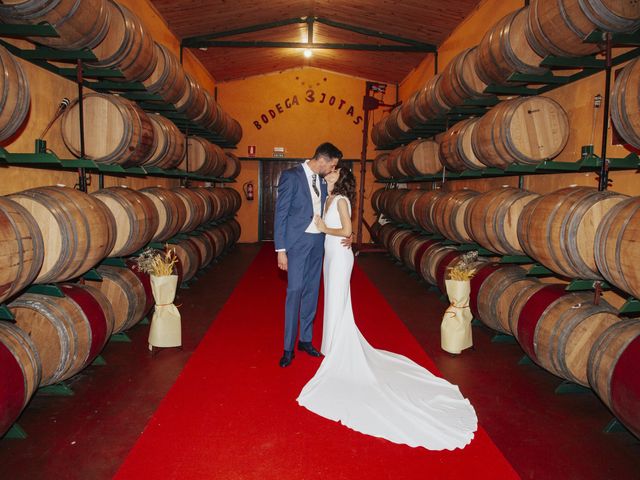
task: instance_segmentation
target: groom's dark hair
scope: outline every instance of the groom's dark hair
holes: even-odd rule
[[[335,146],[332,143],[326,142],[318,146],[315,151],[313,158],[317,160],[320,157],[325,157],[329,159],[336,158],[339,160],[343,158],[343,153]]]

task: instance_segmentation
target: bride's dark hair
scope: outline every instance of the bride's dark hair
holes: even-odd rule
[[[355,204],[356,194],[356,181],[352,171],[344,167],[339,168],[339,176],[333,188],[332,193],[334,195],[341,195],[346,196],[349,200],[352,206],[356,205]]]

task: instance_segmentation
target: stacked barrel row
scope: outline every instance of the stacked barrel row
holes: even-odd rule
[[[403,178],[437,174],[444,166],[451,171],[474,170],[490,167],[504,169],[512,164],[535,165],[559,155],[566,145],[569,134],[569,125],[568,116],[562,106],[552,99],[540,96],[533,96],[504,101],[481,117],[464,120],[455,124],[435,141],[419,139],[386,153],[382,153],[375,159],[373,171],[378,179]]]
[[[640,254],[636,242],[640,220],[640,198],[583,187],[566,188],[546,195],[507,187],[482,193],[465,190],[450,192],[415,190],[377,190],[371,202],[383,220],[391,220],[396,223],[375,224],[374,234],[393,256],[443,292],[446,272],[462,255],[454,248],[418,231],[440,235],[456,243],[475,242],[498,255],[527,254],[561,276],[607,280],[621,289],[636,295],[640,286],[636,265]],[[621,420],[636,434],[640,434],[640,418],[636,415],[640,404],[640,383],[631,365],[640,358],[640,321],[620,320],[615,309],[603,300],[593,306],[593,293],[566,293],[564,285],[543,283],[526,275],[525,268],[495,263],[486,260],[471,281],[471,309],[475,317],[496,331],[515,336],[526,352],[536,363],[566,380],[593,388]]]
[[[78,100],[73,101],[62,117],[62,126],[61,130],[64,143],[75,156],[81,157],[84,149],[84,157],[99,163],[118,164],[127,167],[139,166],[181,170],[218,178],[235,178],[240,172],[240,161],[233,153],[224,151],[218,146],[201,137],[193,136],[186,138],[170,120],[158,114],[147,114],[134,102],[115,95],[96,93],[83,95],[83,108],[84,124],[93,127],[84,131],[84,146],[81,141],[79,117],[80,109]]]
[[[373,142],[377,145],[387,145],[402,139],[403,134],[424,123],[442,116],[468,99],[476,99],[484,96],[486,87],[491,84],[505,85],[514,73],[541,75],[548,71],[541,63],[544,57],[550,55],[569,57],[588,55],[600,51],[604,45],[584,42],[585,38],[594,30],[598,29],[605,32],[632,32],[640,28],[640,7],[627,5],[623,7],[616,2],[602,2],[598,0],[532,0],[530,5],[509,14],[501,19],[487,31],[479,45],[461,52],[441,72],[430,79],[404,103],[396,108],[373,127],[371,134]],[[635,91],[631,89],[629,111],[635,116],[633,97]]]
[[[0,198],[0,241],[4,247],[0,255],[0,302],[12,300],[8,306],[16,321],[15,325],[0,321],[0,356],[7,367],[2,370],[3,389],[0,395],[0,435],[10,427],[36,388],[65,380],[89,365],[101,351],[110,335],[128,330],[142,319],[154,304],[149,277],[137,270],[134,260],[127,258],[121,266],[101,265],[96,269],[103,280],[82,280],[78,283],[68,283],[80,277],[106,257],[128,257],[149,243],[170,241],[179,259],[178,274],[182,281],[189,281],[200,268],[206,267],[237,241],[240,235],[240,226],[232,216],[240,206],[240,196],[233,189],[183,188],[168,189],[153,187],[138,191],[122,187],[102,189],[90,195],[69,188],[56,186],[35,188]],[[64,296],[60,297],[31,293],[18,294],[31,283],[56,283]]]
[[[32,24],[49,23],[57,30],[59,37],[35,37],[30,40],[58,49],[69,50],[91,49],[97,60],[84,62],[89,66],[120,70],[126,81],[142,82],[148,91],[159,96],[187,118],[207,130],[214,132],[232,144],[238,143],[243,135],[240,124],[226,113],[212,95],[192,76],[184,71],[180,62],[167,47],[155,42],[139,18],[125,7],[111,0],[55,1],[26,0],[0,4],[0,20],[6,23]]]

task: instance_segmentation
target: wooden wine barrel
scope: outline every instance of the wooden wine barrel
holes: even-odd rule
[[[192,120],[202,113],[202,112],[206,107],[206,99],[204,93],[204,91],[198,82],[196,81],[187,73],[186,76],[186,90],[182,97],[174,104],[177,111],[184,114],[187,118]]]
[[[586,16],[600,29],[604,31],[624,33],[625,32],[633,32],[640,28],[640,6],[637,1],[603,0],[584,0],[579,2],[580,7]]]
[[[141,249],[151,241],[159,227],[159,214],[152,201],[143,193],[124,187],[110,187],[96,191],[92,195],[104,204],[114,217],[116,226],[115,233],[116,238],[113,249],[108,253],[108,257],[122,257],[130,255]]]
[[[442,95],[441,88],[442,74],[437,74],[429,80],[420,91],[420,93],[416,101],[416,106],[425,118],[432,119],[443,115],[450,110],[453,105],[448,104]]]
[[[520,73],[538,75],[544,74],[549,70],[545,67],[539,67],[542,58],[529,44],[525,36],[525,31],[528,19],[529,7],[525,7],[507,15],[500,20],[485,34],[478,47],[478,61],[476,65],[478,76],[487,84],[506,84],[509,77],[514,73]]]
[[[404,102],[400,113],[402,121],[410,128],[413,129],[417,127],[422,123],[426,122],[427,118],[423,116],[422,111],[417,107],[418,96],[420,92],[416,91]]]
[[[598,339],[591,350],[589,357],[587,370],[589,383],[603,401],[613,412],[620,421],[636,435],[640,437],[640,380],[637,374],[637,366],[640,359],[640,319],[623,320],[610,326]]]
[[[401,161],[402,156],[404,151],[406,147],[402,146],[392,150],[388,155],[386,160],[387,162],[387,168],[392,178],[405,178],[409,176],[409,173],[405,170]]]
[[[155,205],[158,219],[158,227],[150,241],[154,242],[161,242],[167,240],[179,233],[186,220],[186,208],[184,203],[179,196],[172,191],[161,187],[148,187],[139,191],[143,194]]]
[[[392,177],[387,167],[387,160],[389,154],[385,152],[377,155],[373,162],[372,169],[374,175],[377,179],[382,180],[387,179]]]
[[[220,177],[226,168],[226,158],[223,150],[216,145],[211,143],[203,138],[195,136],[189,136],[187,143],[187,153],[183,158],[177,168],[181,170],[195,173],[200,175],[207,176]]]
[[[473,315],[495,331],[512,335],[509,317],[511,306],[519,291],[531,285],[539,284],[537,280],[526,277],[526,272],[523,268],[516,266],[506,266],[494,263],[488,263],[479,269],[470,281],[471,285],[470,306]]]
[[[16,326],[9,322],[0,322],[0,363],[2,367],[2,389],[0,389],[0,438],[4,435],[10,428],[28,402],[40,383],[41,379],[41,363],[35,346],[28,335]]]
[[[428,248],[437,242],[424,235],[419,235],[408,240],[404,247],[404,251],[402,253],[403,258],[402,259],[403,263],[410,269],[419,273],[421,261],[424,254]]]
[[[217,206],[214,202],[213,197],[207,189],[203,187],[191,187],[189,190],[194,193],[195,193],[201,197],[204,203],[205,207],[202,219],[201,224],[205,224],[211,221],[215,212]]]
[[[455,171],[461,171],[466,169],[475,170],[481,169],[487,167],[476,156],[471,143],[473,131],[479,119],[477,118],[471,118],[455,124],[443,134],[442,138],[439,144],[440,161],[447,169]]]
[[[542,57],[549,55],[554,55],[566,57],[588,55],[601,50],[598,45],[582,41],[597,27],[582,11],[579,4],[581,0],[532,0],[530,6],[525,29],[525,35],[528,42],[538,55]]]
[[[243,130],[241,125],[239,121],[233,118],[229,117],[228,125],[228,129],[225,133],[225,137],[230,144],[235,144],[239,143],[242,138],[243,134]]]
[[[390,248],[389,250],[393,257],[397,260],[402,261],[403,253],[406,243],[410,240],[419,236],[420,235],[410,230],[404,230],[404,229],[396,232],[392,235],[389,241]]]
[[[380,200],[385,191],[385,189],[383,188],[379,188],[372,193],[371,198],[371,205],[375,213],[377,214],[381,213]]]
[[[429,233],[435,233],[438,231],[433,219],[432,212],[433,204],[437,198],[445,194],[440,190],[429,190],[424,192],[420,198],[416,200],[413,206],[413,213],[420,228]]]
[[[146,30],[138,17],[125,7],[111,0],[107,0],[107,6],[109,13],[109,24],[106,34],[101,42],[91,49],[98,61],[86,61],[87,65],[106,68],[116,68],[122,72],[127,81],[143,81],[149,78],[154,71],[158,60],[157,54],[152,37]]]
[[[99,163],[115,163],[127,166],[135,166],[144,163],[152,152],[154,147],[154,130],[153,125],[145,112],[134,103],[124,98],[113,95],[96,93],[90,93],[83,96],[83,101],[85,133],[85,157]],[[81,153],[78,100],[76,98],[63,114],[61,129],[64,142],[67,147],[75,156],[80,157]]]
[[[240,223],[235,219],[233,218],[225,222],[226,227],[232,232],[231,240],[232,238],[231,243],[234,244],[238,242],[240,238],[241,234],[241,228]]]
[[[424,280],[431,285],[438,285],[438,268],[440,263],[446,258],[446,262],[450,262],[453,258],[451,254],[459,254],[452,246],[444,246],[439,242],[429,246],[423,254],[419,266],[419,272]]]
[[[466,226],[465,220],[469,205],[473,203],[473,199],[480,194],[472,190],[464,189],[445,193],[434,200],[431,211],[432,220],[435,228],[442,236],[459,243],[471,243],[471,238]]]
[[[186,211],[185,221],[180,230],[181,233],[188,232],[193,230],[203,223],[207,208],[204,198],[191,190],[183,187],[173,188],[172,191],[179,196],[183,203]]]
[[[569,127],[567,114],[557,102],[547,97],[534,96],[517,98],[500,103],[479,119],[472,133],[472,147],[477,157],[481,162],[490,167],[505,168],[512,163],[525,164],[538,164],[545,160],[554,158],[562,151],[568,139]]]
[[[194,241],[191,239],[185,239],[174,245],[177,256],[182,267],[182,272],[183,276],[182,281],[187,282],[193,278],[200,266],[202,262],[198,248]]]
[[[53,26],[58,34],[58,37],[31,37],[32,41],[58,49],[69,50],[79,50],[85,48],[92,48],[102,41],[109,26],[109,17],[106,0],[13,0],[0,3],[0,18],[4,23],[17,24],[30,24],[37,25],[45,22]]]
[[[536,360],[539,364],[552,373],[572,382],[588,386],[587,369],[589,355],[595,342],[607,328],[621,321],[616,312],[605,300],[600,300],[598,305],[593,305],[593,294],[589,292],[581,292],[565,295],[548,308],[538,320],[534,327],[533,340]]]
[[[212,208],[212,212],[209,221],[218,221],[225,217],[233,214],[236,210],[236,202],[239,200],[234,196],[235,190],[231,189],[217,188],[206,188],[202,190],[208,197]]]
[[[109,302],[105,299],[97,300],[98,292],[77,286],[70,286],[62,289],[66,297],[57,297],[27,293],[15,299],[9,306],[18,327],[28,334],[36,347],[42,366],[42,377],[40,385],[44,386],[59,382],[71,377],[90,364],[102,349],[108,338],[109,321],[106,316],[110,315]],[[103,308],[107,308],[106,314]]]
[[[209,237],[213,248],[213,255],[214,259],[219,257],[225,251],[227,247],[226,242],[226,238],[224,234],[219,227],[215,226],[209,228],[205,230],[205,234]]]
[[[153,127],[153,145],[148,154],[148,158],[144,162],[144,167],[151,166],[166,169],[174,169],[181,163],[186,151],[186,142],[184,136],[172,121],[163,116],[157,114],[147,115]]]
[[[479,59],[477,47],[473,47],[462,51],[451,60],[443,72],[441,86],[441,93],[445,103],[452,106],[457,105],[461,105],[466,99],[479,97],[484,95],[484,90],[487,86],[487,82],[483,81],[477,72]]]
[[[387,131],[393,139],[400,139],[404,133],[408,132],[410,129],[408,125],[406,125],[402,119],[401,113],[402,105],[398,105],[393,109],[389,115],[386,120],[386,127],[385,127]]]
[[[79,277],[100,261],[112,250],[115,243],[115,221],[113,216],[103,203],[91,196],[71,188],[54,186],[34,188],[10,195],[8,198],[20,204],[33,216],[42,233],[44,249],[43,265],[33,283],[60,282]]]
[[[97,270],[102,277],[102,281],[86,281],[87,284],[96,288],[106,297],[113,308],[114,314],[114,321],[113,334],[119,333],[129,329],[141,321],[153,302],[153,298],[149,299],[145,286],[140,277],[142,272],[135,272],[132,268],[101,265]]]
[[[592,187],[568,187],[537,198],[523,208],[518,223],[518,238],[523,249],[529,256],[555,272],[570,278],[597,279],[602,278],[598,270],[595,258],[596,238],[597,229],[607,212],[628,197],[608,191],[600,192]]]
[[[640,256],[638,245],[638,240],[640,233],[640,197],[633,197],[619,202],[605,213],[597,229],[594,241],[595,248],[594,255],[598,270],[606,280],[636,297],[640,299],[640,274],[638,270],[638,263]],[[588,227],[595,227],[593,224]]]
[[[378,146],[388,145],[394,141],[393,137],[387,132],[386,125],[388,117],[384,117],[373,126],[370,133],[372,142]]]
[[[532,0],[525,34],[528,41],[540,56],[545,56],[550,54],[561,56],[582,56],[597,52],[601,47],[583,41],[596,27],[604,31],[617,32],[631,32],[637,30],[640,26],[640,6],[635,2],[608,0]]]
[[[144,293],[144,313],[146,314],[155,305],[151,284],[151,279],[149,274],[141,271],[138,266],[137,261],[134,256],[125,260],[125,267],[134,274],[142,285]],[[174,268],[174,273],[177,273],[180,279],[181,272],[179,268]],[[164,248],[167,248],[166,244]]]
[[[518,235],[518,221],[523,210],[527,204],[540,195],[513,187],[503,187],[503,188],[491,190],[480,195],[472,200],[466,211],[464,222],[467,231],[471,239],[485,248],[494,252],[505,255],[520,255],[524,254]]]
[[[178,102],[181,97],[185,94],[187,87],[186,85],[187,81],[184,71],[179,61],[176,57],[168,48],[161,44],[154,42],[155,55],[157,59],[156,65],[150,76],[142,82],[150,93],[157,94],[162,97],[165,102],[170,103]]]
[[[217,197],[220,204],[220,210],[217,216],[212,217],[212,220],[218,220],[225,217],[233,216],[239,209],[242,203],[242,199],[239,192],[232,188],[218,188],[210,187],[206,189],[215,197]]]
[[[386,217],[398,222],[401,222],[402,213],[400,209],[400,203],[404,195],[408,193],[408,189],[393,189],[385,191],[381,199],[381,210]]]
[[[234,179],[240,174],[241,168],[241,163],[239,158],[235,154],[231,152],[225,151],[226,164],[225,169],[221,176],[228,179]]]
[[[531,359],[552,373],[573,382],[587,386],[587,364],[590,352],[596,340],[607,328],[620,320],[612,307],[602,300],[599,305],[593,305],[593,294],[584,292],[567,294],[560,288],[545,287],[530,297],[522,309],[518,322],[518,329],[515,333],[522,347]]]
[[[90,285],[66,283],[68,284],[60,284],[59,287],[66,297],[70,299],[78,305],[85,316],[90,328],[90,344],[88,357],[84,364],[83,368],[89,365],[100,353],[106,344],[112,334],[115,323],[115,316],[113,307],[106,296],[98,289]]]
[[[16,294],[35,280],[42,266],[44,257],[44,246],[41,232],[33,217],[26,209],[16,202],[4,197],[0,197],[0,243],[3,247],[0,251],[0,303]]]
[[[19,62],[2,46],[0,46],[0,143],[14,135],[23,124],[30,109],[30,92],[28,80]]]
[[[410,177],[433,175],[442,171],[442,165],[439,155],[439,144],[433,140],[417,139],[408,144],[401,153],[399,160],[401,166],[401,170],[405,171]]]
[[[215,255],[215,248],[216,246],[210,236],[203,233],[199,235],[194,235],[189,238],[194,244],[197,248],[201,259],[200,266],[199,268],[204,268],[208,266],[213,260]]]
[[[412,225],[418,227],[417,219],[414,214],[413,207],[418,198],[420,198],[425,191],[413,189],[407,191],[405,195],[403,196],[399,202],[399,207],[400,217],[399,219],[402,223]]]
[[[389,240],[393,233],[401,229],[390,223],[386,223],[380,228],[379,237],[379,242],[384,246],[386,250],[389,250]]]
[[[640,89],[640,58],[637,58],[628,63],[616,78],[614,87],[611,98],[611,117],[618,132],[624,139],[624,140],[637,149],[640,149],[640,101],[638,93]]]

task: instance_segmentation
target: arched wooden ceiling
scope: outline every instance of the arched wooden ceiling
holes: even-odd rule
[[[450,33],[476,6],[480,0],[406,0],[402,1],[382,0],[300,0],[273,0],[269,1],[243,0],[151,0],[176,35],[182,39],[222,32],[299,17],[319,17],[342,23],[439,46]],[[200,60],[218,81],[226,81],[308,65],[354,76],[386,82],[400,82],[424,57],[426,53],[390,52],[316,49],[312,58],[303,58],[302,50],[294,48],[244,48],[208,47],[206,51],[196,48],[192,49]],[[301,23],[255,32],[226,36],[218,40],[239,41],[307,42],[307,24]],[[381,45],[402,45],[399,43],[363,35],[315,22],[313,28],[313,42],[318,43],[351,43]]]

